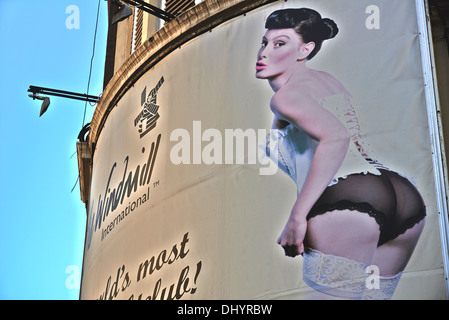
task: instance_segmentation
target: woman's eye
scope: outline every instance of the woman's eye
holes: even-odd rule
[[[285,45],[285,43],[281,41],[275,43],[275,47],[280,47],[284,45]]]
[[[262,41],[261,44],[262,47],[266,47],[267,43],[266,41]]]

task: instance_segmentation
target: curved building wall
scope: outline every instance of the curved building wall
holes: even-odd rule
[[[302,257],[287,258],[276,242],[296,198],[296,185],[271,162],[261,156],[260,146],[265,144],[272,120],[269,104],[273,93],[267,82],[255,79],[255,63],[267,16],[278,8],[309,7],[336,21],[341,31],[337,38],[324,44],[321,53],[309,63],[310,67],[329,72],[341,80],[352,94],[372,149],[385,160],[384,164],[396,168],[413,179],[425,198],[428,214],[426,227],[394,297],[444,299],[446,295],[433,162],[422,67],[415,5],[414,1],[395,0],[380,3],[381,28],[370,28],[370,14],[367,10],[373,1],[292,0],[288,1],[204,1],[166,25],[134,52],[106,87],[92,120],[88,143],[93,152],[92,177],[87,205],[88,221],[83,268],[81,299],[305,299],[312,290],[302,281]]]

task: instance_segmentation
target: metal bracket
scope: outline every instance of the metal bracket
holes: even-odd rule
[[[142,0],[121,0],[124,2],[128,4],[138,8],[144,11],[157,17],[162,19],[167,22],[175,18],[175,16],[157,7],[145,2]]]

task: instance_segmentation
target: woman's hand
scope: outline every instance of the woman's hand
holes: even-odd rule
[[[303,243],[305,236],[307,228],[307,219],[295,219],[292,217],[290,217],[287,222],[282,233],[278,239],[277,243],[281,245],[284,249],[285,255],[290,257],[294,257],[298,255],[302,255],[304,251],[304,245]]]

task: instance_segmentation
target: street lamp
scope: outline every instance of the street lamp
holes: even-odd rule
[[[100,97],[91,95],[83,94],[67,91],[48,88],[34,86],[30,86],[27,92],[30,92],[29,97],[33,98],[33,100],[37,99],[39,100],[43,100],[39,116],[46,112],[50,104],[50,99],[47,97],[40,96],[40,94],[49,95],[79,100],[84,101],[97,103]]]

